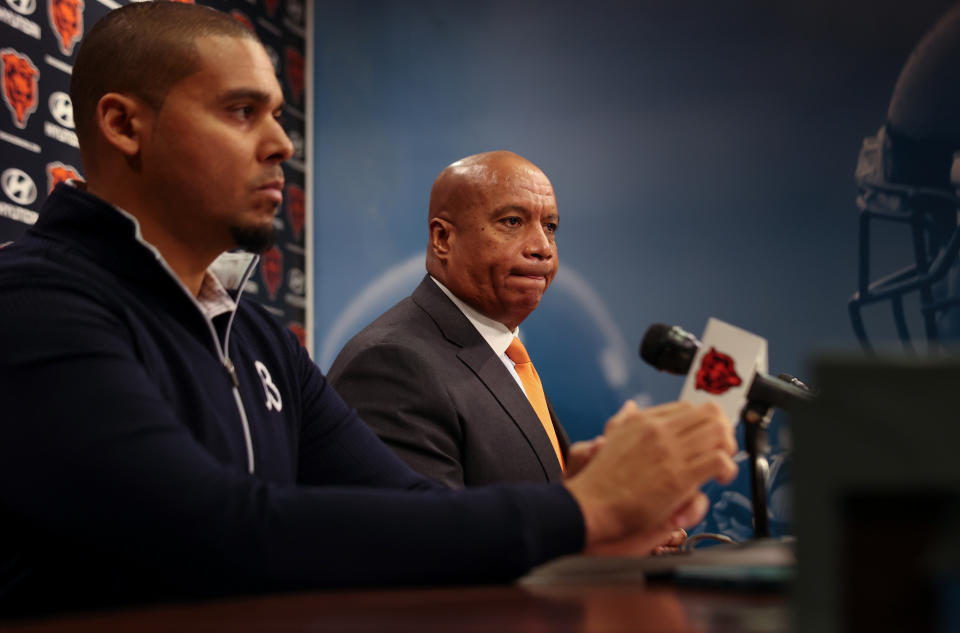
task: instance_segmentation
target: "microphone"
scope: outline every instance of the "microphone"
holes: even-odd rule
[[[655,323],[648,328],[642,340],[639,351],[640,356],[645,362],[662,371],[673,374],[686,375],[701,344],[695,336],[676,325],[670,326],[660,323]]]
[[[640,357],[647,363],[659,370],[678,375],[685,375],[689,372],[694,359],[701,346],[701,342],[692,334],[675,325],[671,326],[656,322],[648,328],[642,340],[639,350]],[[798,379],[788,374],[782,374],[776,379],[758,371],[755,375],[746,395],[748,402],[770,407],[774,406],[789,410],[805,403],[812,402],[815,396],[807,386]]]

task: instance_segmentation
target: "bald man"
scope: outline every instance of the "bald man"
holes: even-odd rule
[[[500,482],[559,481],[597,447],[592,443],[578,443],[573,449],[548,400],[545,404],[550,420],[539,417],[507,351],[525,318],[535,310],[558,269],[556,238],[559,217],[552,185],[543,172],[527,159],[508,151],[494,151],[464,158],[443,169],[432,187],[429,210],[429,235],[426,258],[427,275],[414,292],[353,338],[336,359],[328,375],[340,394],[399,456],[419,472],[455,488]]]

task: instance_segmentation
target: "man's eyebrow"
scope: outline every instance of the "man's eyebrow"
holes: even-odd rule
[[[506,205],[495,210],[495,214],[500,214],[510,212],[519,213],[528,217],[532,214],[529,209],[520,205]],[[559,213],[551,213],[541,218],[542,221],[557,223],[559,222]]]
[[[525,207],[520,205],[516,205],[508,204],[495,210],[496,214],[507,212],[515,212],[524,214],[529,215],[529,210]]]
[[[225,92],[220,97],[220,101],[235,101],[248,100],[260,103],[269,103],[271,100],[271,95],[265,91],[249,88],[240,88]],[[283,107],[284,103],[282,100],[277,108]]]

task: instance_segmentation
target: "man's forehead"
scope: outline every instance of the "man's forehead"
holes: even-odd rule
[[[257,72],[269,71],[270,75],[275,77],[274,68],[266,51],[261,43],[253,38],[218,35],[209,35],[196,38],[194,44],[201,72],[231,75],[243,70],[249,70]]]
[[[193,78],[195,84],[200,85],[207,94],[213,93],[219,98],[241,93],[260,93],[282,99],[282,90],[277,79],[271,62],[264,48],[258,41],[248,38],[217,35],[199,37],[195,42],[199,65],[198,71],[185,79]]]
[[[551,183],[540,172],[538,177],[532,174],[530,178],[522,178],[517,180],[516,185],[518,187],[540,196],[546,196],[553,197],[554,193]]]
[[[539,197],[554,197],[554,192],[550,182],[542,171],[530,164],[515,164],[509,166],[505,166],[499,169],[489,170],[482,186],[490,195],[502,194],[507,195],[529,193]]]

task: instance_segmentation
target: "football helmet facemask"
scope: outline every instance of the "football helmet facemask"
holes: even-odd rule
[[[897,336],[909,349],[913,348],[904,299],[919,300],[920,322],[930,350],[946,339],[960,337],[960,269],[958,255],[960,248],[960,61],[960,4],[943,16],[916,47],[898,77],[884,125],[876,135],[863,141],[856,172],[859,227],[858,289],[849,302],[849,312],[854,331],[865,348],[872,349],[862,316],[864,307],[889,301]],[[893,223],[908,237],[912,263],[889,274],[874,278],[870,259],[882,253],[872,238],[878,223]]]

